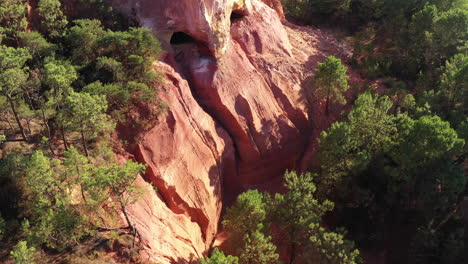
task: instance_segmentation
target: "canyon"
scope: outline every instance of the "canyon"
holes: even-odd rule
[[[309,85],[316,63],[333,54],[346,62],[352,55],[349,47],[330,33],[320,29],[296,26],[286,21],[279,0],[114,0],[113,5],[152,31],[160,40],[164,51],[159,61],[154,63],[154,68],[165,75],[164,82],[159,88],[159,96],[169,107],[153,128],[140,133],[134,148],[129,152],[136,160],[147,165],[146,175],[139,182],[146,190],[142,198],[130,206],[129,211],[144,245],[143,255],[150,260],[162,264],[191,262],[207,255],[212,247],[221,228],[220,219],[224,208],[242,191],[253,188],[271,191],[281,191],[281,177],[286,170],[304,170],[313,159],[317,134],[331,124],[333,118],[325,118],[321,107],[312,107],[303,91]],[[351,86],[362,81],[358,75],[349,70]]]

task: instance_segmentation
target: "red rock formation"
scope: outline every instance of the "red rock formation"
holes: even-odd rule
[[[185,32],[197,40],[205,43],[216,57],[223,56],[230,38],[229,33],[229,29],[232,13],[240,15],[247,14],[251,7],[250,0],[203,0],[199,1],[177,0],[113,0],[113,3],[129,14],[134,15],[143,26],[153,29],[154,33],[160,40],[162,44],[166,49],[170,50],[170,40],[174,32]]]
[[[223,129],[215,124],[214,120],[202,110],[192,96],[187,82],[167,64],[158,63],[154,66],[166,74],[166,82],[160,93],[160,98],[169,104],[168,111],[156,126],[141,136],[134,154],[137,160],[148,165],[146,176],[146,180],[156,187],[157,193],[149,186],[144,198],[140,200],[129,209],[141,235],[147,252],[153,260],[159,263],[174,263],[178,258],[186,260],[191,258],[199,259],[210,246],[217,231],[217,227],[222,207],[221,194],[222,175],[227,175],[235,173],[234,158],[234,152],[231,139]]]
[[[281,0],[261,0],[271,8],[275,10],[280,18],[283,20],[285,19],[285,17],[283,9],[281,2]]]
[[[131,207],[130,211],[138,229],[142,235],[146,250],[151,259],[162,264],[179,262],[183,263],[201,257],[210,247],[217,232],[223,202],[234,198],[235,194],[244,189],[251,188],[271,189],[276,186],[285,170],[298,168],[304,155],[309,159],[314,151],[314,145],[309,143],[310,136],[316,137],[318,129],[312,132],[309,112],[301,95],[301,88],[309,85],[307,79],[318,60],[331,53],[344,58],[349,54],[337,54],[337,50],[347,50],[342,47],[336,48],[323,45],[334,40],[318,30],[308,30],[290,25],[284,28],[280,20],[279,1],[263,1],[276,8],[276,12],[259,0],[206,0],[202,1],[174,0],[115,0],[115,5],[135,17],[145,26],[150,28],[160,38],[167,53],[164,62],[155,64],[156,68],[166,74],[166,81],[160,93],[161,97],[169,106],[168,112],[153,129],[142,134],[134,154],[138,161],[148,164],[146,179],[158,189],[157,193],[148,184],[146,196]],[[330,122],[314,122],[314,126],[325,128]]]
[[[275,59],[284,61],[291,60],[291,47],[286,33],[276,13],[262,3],[254,1],[249,14],[231,25],[231,40],[223,57],[217,60],[212,60],[205,57],[193,58],[189,69],[192,88],[197,96],[210,114],[215,117],[230,134],[237,148],[238,160],[239,178],[231,181],[245,185],[261,184],[283,173],[285,169],[294,167],[299,155],[303,150],[305,139],[301,130],[307,127],[307,120],[301,109],[301,105],[297,103],[297,92],[289,86],[277,85],[275,78],[279,79],[284,76],[280,69],[274,69],[277,65],[273,65]]]

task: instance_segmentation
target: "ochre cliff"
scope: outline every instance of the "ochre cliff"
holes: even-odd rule
[[[221,182],[222,176],[235,172],[233,144],[229,136],[197,103],[192,96],[187,82],[167,64],[158,63],[154,66],[166,74],[166,82],[160,93],[161,98],[169,104],[169,110],[154,128],[142,134],[134,154],[136,159],[148,165],[146,176],[146,180],[152,183],[157,189],[157,196],[151,185],[140,201],[131,207],[132,217],[136,223],[145,245],[150,256],[159,263],[168,263],[176,261],[178,256],[185,259],[190,257],[199,258],[210,245],[215,235],[222,205]]]
[[[130,212],[144,243],[145,254],[156,263],[186,263],[204,256],[213,244],[218,229],[223,203],[229,203],[240,191],[250,188],[270,189],[278,184],[279,180],[286,169],[300,169],[302,157],[308,158],[313,148],[310,138],[317,134],[313,126],[327,126],[316,122],[311,117],[300,92],[317,61],[331,53],[344,58],[349,55],[336,53],[346,48],[333,46],[333,40],[326,34],[317,30],[307,31],[280,21],[284,17],[279,0],[115,0],[114,5],[136,19],[144,26],[150,28],[161,41],[165,52],[160,62],[155,63],[154,67],[165,74],[165,81],[160,90],[160,96],[170,107],[153,128],[141,134],[132,155],[139,161],[148,165],[145,181],[140,180],[147,190],[143,198],[131,206]],[[321,47],[324,41],[332,45]]]

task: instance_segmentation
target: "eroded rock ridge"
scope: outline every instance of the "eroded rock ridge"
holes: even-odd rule
[[[305,78],[302,67],[308,60],[312,50],[307,55],[291,45],[287,31],[280,20],[284,17],[279,0],[240,0],[116,0],[115,5],[136,19],[144,26],[150,28],[161,41],[165,52],[161,62],[156,63],[155,67],[166,75],[165,84],[160,89],[160,96],[169,106],[169,110],[154,128],[142,134],[133,154],[137,160],[148,165],[145,184],[148,191],[131,209],[132,217],[140,230],[148,257],[158,263],[185,263],[202,257],[210,248],[218,231],[218,226],[224,201],[229,201],[240,191],[250,188],[264,188],[278,180],[286,169],[295,169],[307,147],[310,124],[307,112],[300,94],[301,86]]]

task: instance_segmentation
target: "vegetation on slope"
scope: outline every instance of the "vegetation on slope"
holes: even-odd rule
[[[139,236],[126,211],[128,204],[140,197],[141,191],[135,184],[136,177],[145,170],[143,165],[130,161],[123,165],[118,164],[111,149],[110,136],[118,122],[132,124],[134,129],[147,129],[155,120],[138,123],[128,122],[128,114],[137,104],[156,118],[165,105],[159,100],[155,89],[161,77],[153,69],[152,64],[159,54],[160,47],[158,42],[147,29],[137,27],[114,11],[104,0],[80,0],[76,11],[61,4],[70,4],[56,0],[41,0],[29,12],[25,0],[6,0],[0,2],[0,110],[2,117],[2,130],[0,141],[8,141],[12,147],[0,161],[0,174],[2,201],[0,208],[0,236],[15,263],[43,263],[42,257],[67,252],[72,257],[63,263],[93,262],[93,254],[103,254],[90,248],[100,248],[104,241],[116,234],[133,236],[133,242],[126,243],[132,251]],[[90,253],[75,253],[80,245],[89,244]],[[137,253],[125,256],[135,262],[140,261]],[[124,215],[125,221],[121,225],[118,211]],[[14,136],[19,131],[21,138]]]

